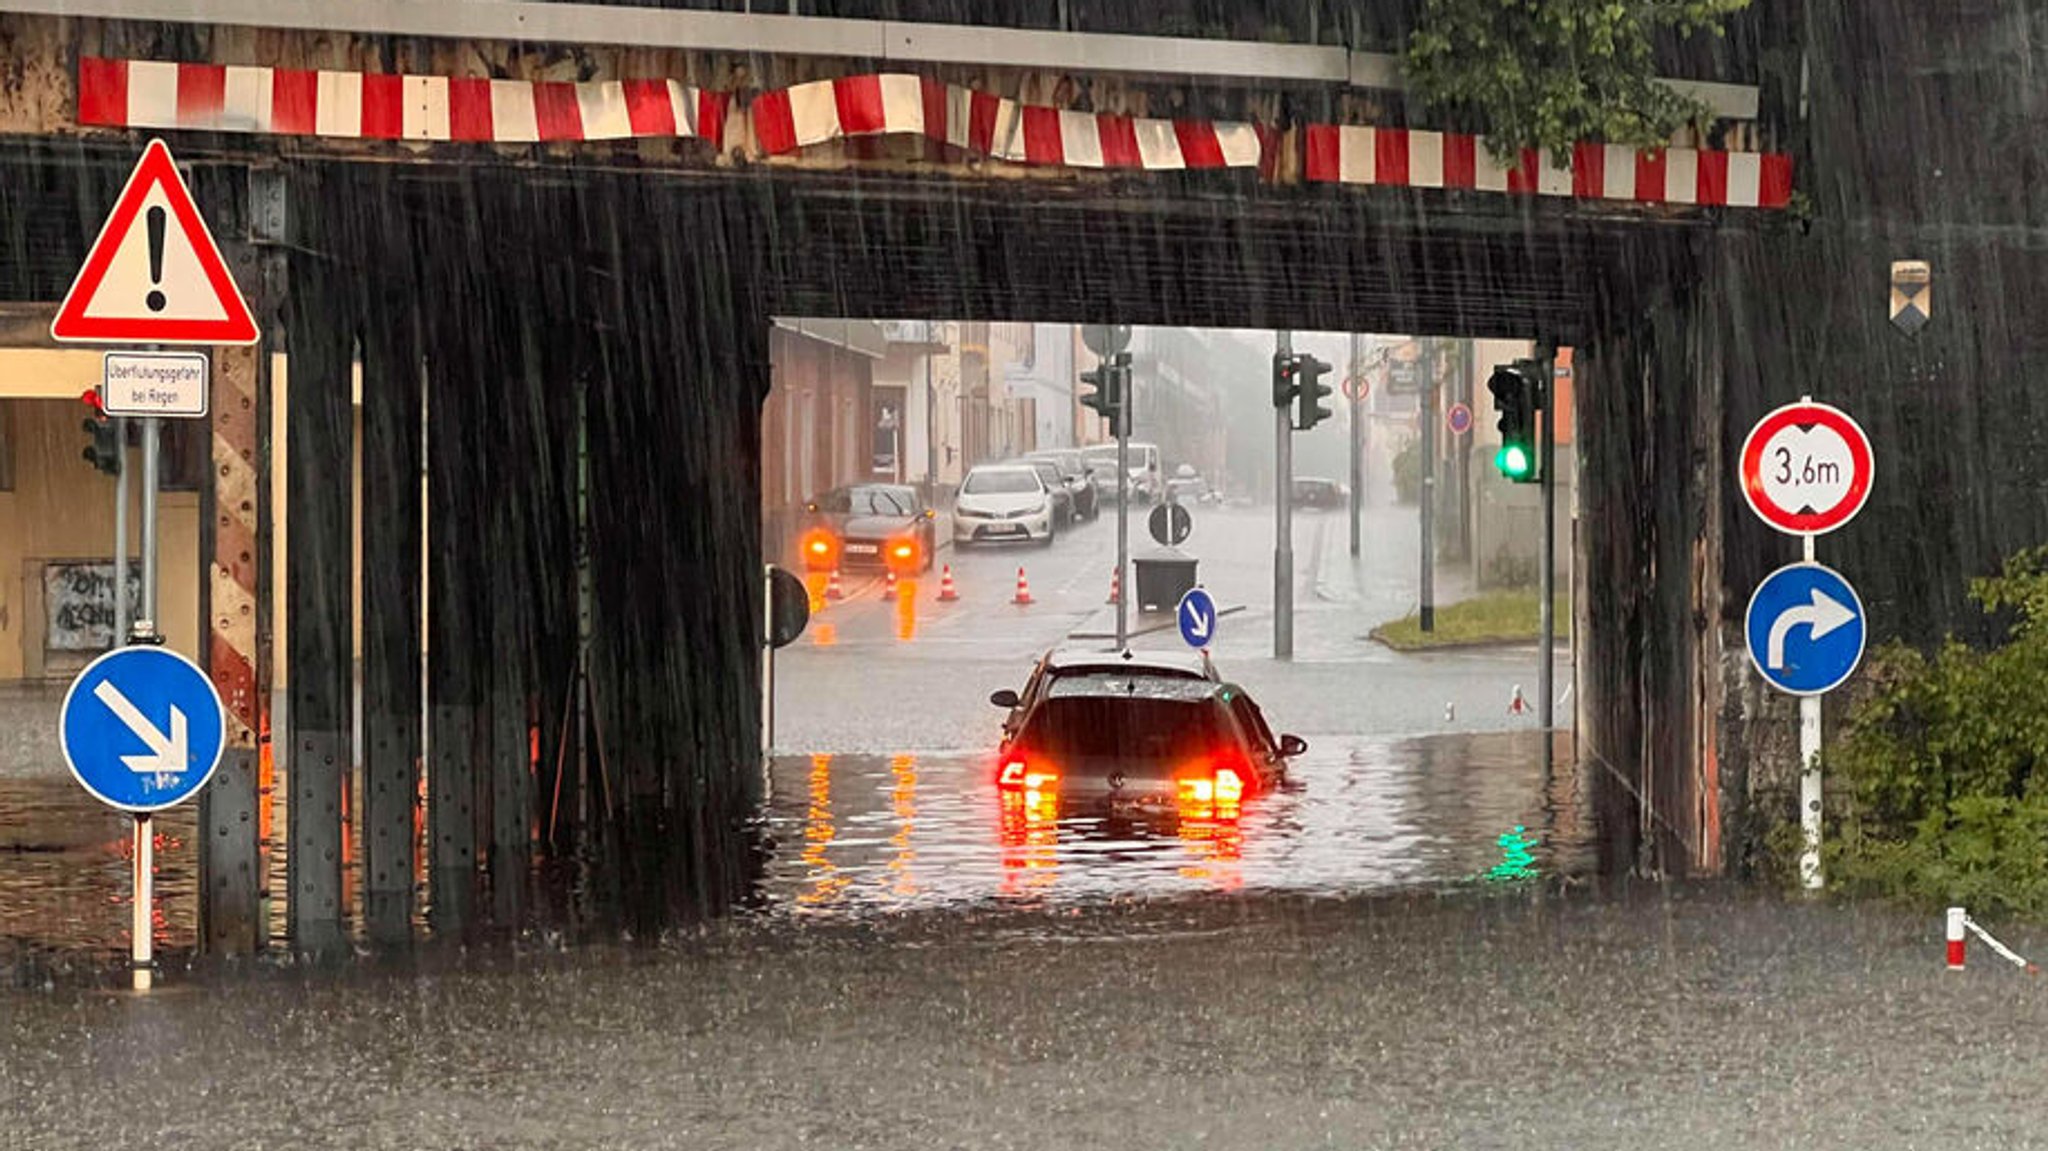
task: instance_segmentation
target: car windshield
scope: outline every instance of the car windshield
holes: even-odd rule
[[[912,492],[905,488],[875,486],[855,488],[849,493],[847,510],[856,515],[905,516],[914,514],[916,502]]]
[[[970,473],[961,490],[963,494],[975,495],[998,494],[1022,494],[1040,491],[1044,485],[1036,473],[1019,468],[976,470]]]
[[[1217,709],[1204,699],[1089,694],[1062,697],[1056,694],[1036,708],[1017,738],[1019,744],[1071,771],[1092,765],[1107,771],[1109,765],[1158,764],[1167,768],[1207,755],[1230,740]]]

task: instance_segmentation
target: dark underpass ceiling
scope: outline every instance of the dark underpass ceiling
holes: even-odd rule
[[[1628,305],[1637,284],[1693,278],[1691,253],[1721,228],[1760,227],[1755,215],[1617,216],[1554,200],[1415,191],[1272,187],[1247,174],[1160,175],[1105,183],[862,176],[810,172],[680,173],[580,166],[363,164],[297,159],[285,169],[350,185],[349,209],[362,208],[361,191],[378,188],[412,204],[416,233],[452,241],[466,234],[545,263],[560,258],[601,277],[620,248],[660,241],[699,249],[699,282],[714,286],[720,262],[768,314],[890,318],[998,319],[1454,334],[1582,341],[1602,309]],[[18,262],[5,275],[6,299],[53,299],[75,268],[130,157],[127,149],[75,145],[1,160],[25,195],[7,215]],[[233,197],[239,183],[196,147],[202,200]],[[647,235],[649,213],[663,220],[658,235]],[[723,219],[722,243],[704,230]]]

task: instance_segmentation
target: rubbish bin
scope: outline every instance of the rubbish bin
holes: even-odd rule
[[[1196,586],[1198,560],[1175,549],[1159,549],[1147,554],[1133,558],[1137,603],[1141,611],[1167,612],[1174,610],[1182,597]]]

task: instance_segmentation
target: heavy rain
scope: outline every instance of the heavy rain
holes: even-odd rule
[[[501,0],[368,7],[208,0],[0,1],[0,940],[0,1147],[1250,1147],[2031,1146],[2040,1140],[2048,800],[2033,770],[2048,744],[2048,408],[2030,395],[2043,370],[2047,12],[2028,0],[1538,0]]]

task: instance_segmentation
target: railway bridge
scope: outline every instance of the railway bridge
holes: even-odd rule
[[[345,859],[360,858],[364,930],[381,943],[408,938],[421,868],[437,932],[518,923],[563,888],[616,918],[660,920],[718,911],[747,891],[757,790],[760,417],[772,317],[972,318],[1428,333],[1555,340],[1576,347],[1583,489],[1575,551],[1581,754],[1598,762],[1611,865],[1711,873],[1739,865],[1751,840],[1779,716],[1745,674],[1728,622],[1778,541],[1733,513],[1730,445],[1762,410],[1807,391],[1861,404],[1895,471],[1865,520],[1906,513],[1915,483],[1960,477],[1924,416],[1951,410],[1953,383],[2008,397],[2041,346],[1998,301],[2038,291],[2041,275],[2004,255],[2039,247],[2014,201],[1938,202],[1932,168],[1972,172],[1972,152],[1938,116],[1906,116],[1883,141],[1859,132],[1859,117],[1897,83],[1950,83],[2016,107],[1958,60],[2004,33],[1993,8],[1937,30],[1915,5],[1877,0],[1863,22],[1772,1],[1739,18],[1726,48],[1675,64],[1719,118],[1657,153],[1586,143],[1563,155],[1494,156],[1480,140],[1412,115],[1399,89],[1400,26],[1335,4],[1288,43],[898,20],[898,4],[869,18],[528,2],[333,5],[311,0],[16,0],[0,5],[0,297],[12,346],[32,349],[146,139],[170,141],[260,320],[256,348],[218,350],[201,501],[203,659],[231,702],[231,752],[202,800],[203,941],[224,953],[263,945],[266,850],[286,853],[285,917],[294,948],[332,950],[350,930]],[[1960,582],[2048,515],[2036,488],[2021,526],[1969,504],[1932,535],[1893,540],[1880,525],[1843,534],[1866,567],[1877,629],[1923,636],[1958,619]],[[1885,267],[1933,251],[1948,323],[1908,344],[1884,326]],[[553,752],[576,734],[601,742],[612,771],[576,772]],[[273,836],[262,815],[274,756],[286,815]],[[351,782],[358,631],[364,772]],[[2004,435],[1978,407],[1964,417],[1985,443]],[[358,793],[362,843],[344,843]]]

